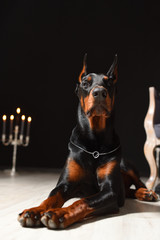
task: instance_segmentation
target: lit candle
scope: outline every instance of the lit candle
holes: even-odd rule
[[[21,110],[19,107],[16,109],[17,114],[20,114]]]
[[[12,135],[13,129],[13,125],[14,115],[11,115],[10,118],[10,135]]]
[[[3,120],[3,125],[2,134],[5,135],[6,129],[6,122],[7,116],[5,115],[4,114],[2,118]]]
[[[26,115],[22,115],[21,120],[22,120],[21,123],[21,128],[20,135],[23,135],[24,128],[25,116]]]
[[[27,125],[26,137],[28,137],[30,132],[30,126],[32,119],[31,117],[28,117],[27,122],[28,122]]]
[[[19,125],[19,122],[21,109],[18,107],[16,110],[17,115],[16,116],[16,125]]]

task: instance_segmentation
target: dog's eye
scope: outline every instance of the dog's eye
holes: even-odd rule
[[[87,81],[83,81],[82,83],[82,87],[85,89],[87,89],[89,87],[90,83]]]
[[[103,81],[107,87],[112,87],[113,83],[113,78],[109,77],[111,78],[105,79],[104,77]]]

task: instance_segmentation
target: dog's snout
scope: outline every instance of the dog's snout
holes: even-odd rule
[[[92,93],[93,97],[95,98],[99,98],[103,99],[107,97],[107,93],[105,89],[104,88],[100,88],[98,87],[94,89]]]

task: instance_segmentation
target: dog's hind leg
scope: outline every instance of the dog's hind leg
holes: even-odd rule
[[[121,172],[123,179],[125,187],[125,193],[127,198],[135,198],[139,200],[146,201],[154,201],[158,199],[158,198],[154,191],[151,190],[151,191],[148,190],[145,185],[141,180],[137,171],[134,166],[130,163],[122,160],[121,167]],[[133,184],[135,187],[135,189],[130,188]]]

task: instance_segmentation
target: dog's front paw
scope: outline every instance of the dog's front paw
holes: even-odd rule
[[[60,228],[61,229],[65,228],[64,223],[65,214],[68,213],[63,209],[65,208],[60,208],[56,209],[50,209],[49,211],[45,212],[41,219],[41,221],[43,224],[44,225],[50,229],[56,229]]]
[[[43,215],[44,211],[41,207],[34,207],[36,208],[27,209],[23,211],[23,212],[18,215],[18,220],[23,227],[39,227],[43,226],[41,221],[40,220]]]
[[[44,213],[44,216],[42,216],[41,221],[43,224],[44,225],[50,229],[63,229],[67,227],[75,222],[74,216],[75,215],[68,211],[68,208],[58,208],[54,209],[51,209]]]

